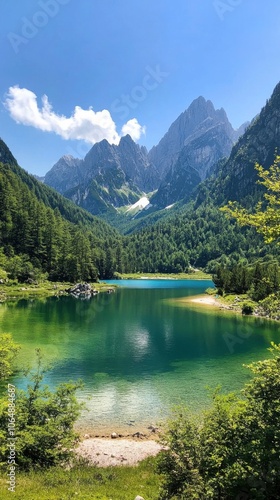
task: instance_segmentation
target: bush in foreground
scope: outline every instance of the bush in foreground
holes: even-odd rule
[[[159,500],[221,500],[254,499],[259,500],[280,499],[280,346],[272,345],[273,358],[248,365],[254,376],[245,387],[240,398],[232,394],[224,396],[215,391],[213,408],[206,412],[201,426],[192,420],[185,409],[179,408],[176,412],[175,417],[169,424],[164,443],[170,448],[161,454],[159,461],[159,472],[164,475]]]
[[[82,406],[77,400],[75,394],[81,383],[72,383],[60,384],[56,390],[52,392],[47,386],[43,386],[44,370],[42,366],[42,357],[39,349],[37,352],[37,368],[35,373],[29,373],[30,382],[26,391],[20,390],[16,392],[16,462],[19,469],[45,468],[67,462],[73,455],[73,448],[77,440],[77,436],[73,428],[75,422],[79,415]],[[7,446],[8,430],[8,402],[5,398],[0,401],[0,464],[6,464],[8,452]]]

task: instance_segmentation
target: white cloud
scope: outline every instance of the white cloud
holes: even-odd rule
[[[53,132],[67,140],[82,140],[88,143],[93,144],[105,139],[111,144],[118,144],[120,140],[115,124],[108,109],[96,112],[91,108],[85,110],[78,106],[76,106],[73,113],[69,118],[55,113],[45,94],[42,98],[42,108],[38,106],[36,94],[27,89],[14,86],[9,88],[7,96],[5,100],[5,105],[11,116],[17,123],[33,127],[42,131]],[[122,128],[122,135],[130,134],[133,140],[137,141],[145,131],[145,128],[141,126],[135,118],[126,123]]]
[[[137,119],[134,118],[130,120],[122,127],[122,135],[126,135],[129,134],[134,141],[135,141],[139,140],[142,134],[145,134],[145,127],[143,127],[138,123]]]

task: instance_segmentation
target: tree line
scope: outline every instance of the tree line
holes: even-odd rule
[[[87,221],[87,215],[75,207],[71,213],[72,204],[68,207],[69,200],[59,199],[60,207],[53,208],[44,202],[44,190],[36,193],[37,181],[34,182],[34,189],[30,188],[9,165],[0,164],[0,271],[2,280],[8,276],[11,280],[17,280],[23,282],[47,278],[53,281],[71,281],[84,280],[95,281],[100,275],[110,276],[113,271],[112,250],[117,244],[120,237],[115,231],[102,221],[90,216]],[[61,211],[68,214],[63,216]]]
[[[53,281],[92,281],[113,278],[115,273],[174,273],[189,272],[190,266],[202,268],[207,272],[215,274],[219,267],[224,277],[225,291],[247,290],[251,287],[249,267],[259,261],[265,264],[265,269],[270,270],[270,262],[279,262],[280,248],[275,242],[267,246],[254,227],[242,227],[233,219],[238,207],[230,205],[227,218],[210,198],[206,185],[196,199],[173,215],[126,236],[122,236],[108,224],[77,207],[47,186],[43,185],[16,165],[0,164],[0,279],[8,278],[22,282],[47,278]],[[258,228],[267,227],[276,220],[271,205],[275,200],[275,191],[268,201],[270,224],[258,224]],[[229,277],[233,269],[239,272],[242,285],[233,283]],[[242,226],[246,224],[246,213],[242,212]],[[271,186],[271,179],[266,177],[266,182]],[[253,215],[259,221],[258,214]]]
[[[271,294],[278,293],[280,286],[280,270],[278,262],[274,262],[262,264],[258,262],[253,266],[245,266],[241,264],[236,265],[231,269],[222,266],[218,267],[212,278],[219,294],[228,293],[246,294],[248,291],[251,298],[255,301],[259,301],[264,299]]]

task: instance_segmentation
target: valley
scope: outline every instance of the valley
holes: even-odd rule
[[[55,483],[61,471],[53,466],[62,462],[61,453],[71,454],[79,439],[85,441],[79,446],[90,454],[90,463],[74,462],[73,473],[87,477],[88,470],[97,471],[96,466],[105,466],[105,472],[95,472],[108,488],[113,488],[111,478],[105,478],[109,467],[126,463],[127,457],[107,454],[110,439],[117,439],[116,450],[127,455],[134,464],[131,442],[143,440],[143,444],[135,443],[144,455],[159,453],[159,447],[149,439],[162,440],[161,430],[172,424],[182,432],[185,415],[197,425],[196,434],[207,425],[207,417],[214,423],[221,400],[226,415],[245,403],[236,396],[243,387],[250,391],[250,377],[244,367],[259,360],[266,368],[274,362],[266,360],[268,346],[279,344],[280,296],[280,256],[279,181],[280,157],[276,154],[280,143],[280,83],[271,98],[253,121],[234,131],[223,109],[216,110],[211,102],[199,97],[175,121],[158,145],[149,151],[135,143],[129,135],[122,137],[117,145],[104,140],[95,144],[83,160],[64,155],[43,178],[36,178],[22,169],[4,141],[0,140],[0,333],[4,356],[10,351],[5,345],[10,342],[20,368],[14,371],[7,362],[8,379],[18,392],[20,412],[31,412],[23,402],[26,397],[38,422],[51,411],[43,426],[38,424],[38,437],[42,431],[49,441],[56,439],[52,447],[39,446],[42,464],[49,461]],[[32,432],[21,415],[20,468],[31,469],[38,460],[25,446]],[[154,470],[156,459],[149,459],[137,468],[148,491],[151,483],[154,499],[159,486]],[[130,467],[116,471],[119,478],[127,477],[135,490]],[[68,440],[65,446],[57,446],[64,438],[57,425],[57,413]],[[181,411],[178,426],[173,411],[175,404],[189,407]],[[86,286],[90,293],[72,293],[76,283]],[[24,472],[19,473],[22,491],[26,489]],[[27,482],[34,489],[34,478],[27,473]],[[33,390],[27,377],[28,366],[34,383]],[[59,485],[66,481],[64,470]],[[40,388],[44,376],[47,387]],[[56,401],[65,409],[57,410]],[[41,368],[43,360],[49,369]]]

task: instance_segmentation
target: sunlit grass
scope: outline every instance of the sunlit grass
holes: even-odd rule
[[[210,274],[205,273],[202,271],[196,271],[198,272],[190,273],[181,273],[177,274],[173,273],[169,274],[165,273],[137,273],[121,274],[121,278],[124,279],[136,279],[145,278],[154,279],[159,278],[163,279],[164,278],[168,279],[172,278],[172,279],[195,280],[211,280],[212,278]]]
[[[133,500],[137,495],[141,495],[147,500],[156,500],[158,496],[160,478],[155,471],[155,464],[156,462],[154,458],[143,461],[137,467],[130,467],[126,466],[118,467],[99,468],[87,466],[76,467],[70,470],[66,470],[59,468],[55,468],[45,471],[22,473],[17,473],[17,480],[16,493],[8,492],[8,486],[4,471],[1,472],[0,477],[1,500],[7,500],[12,498],[16,500],[70,500],[74,499],[81,500]]]

